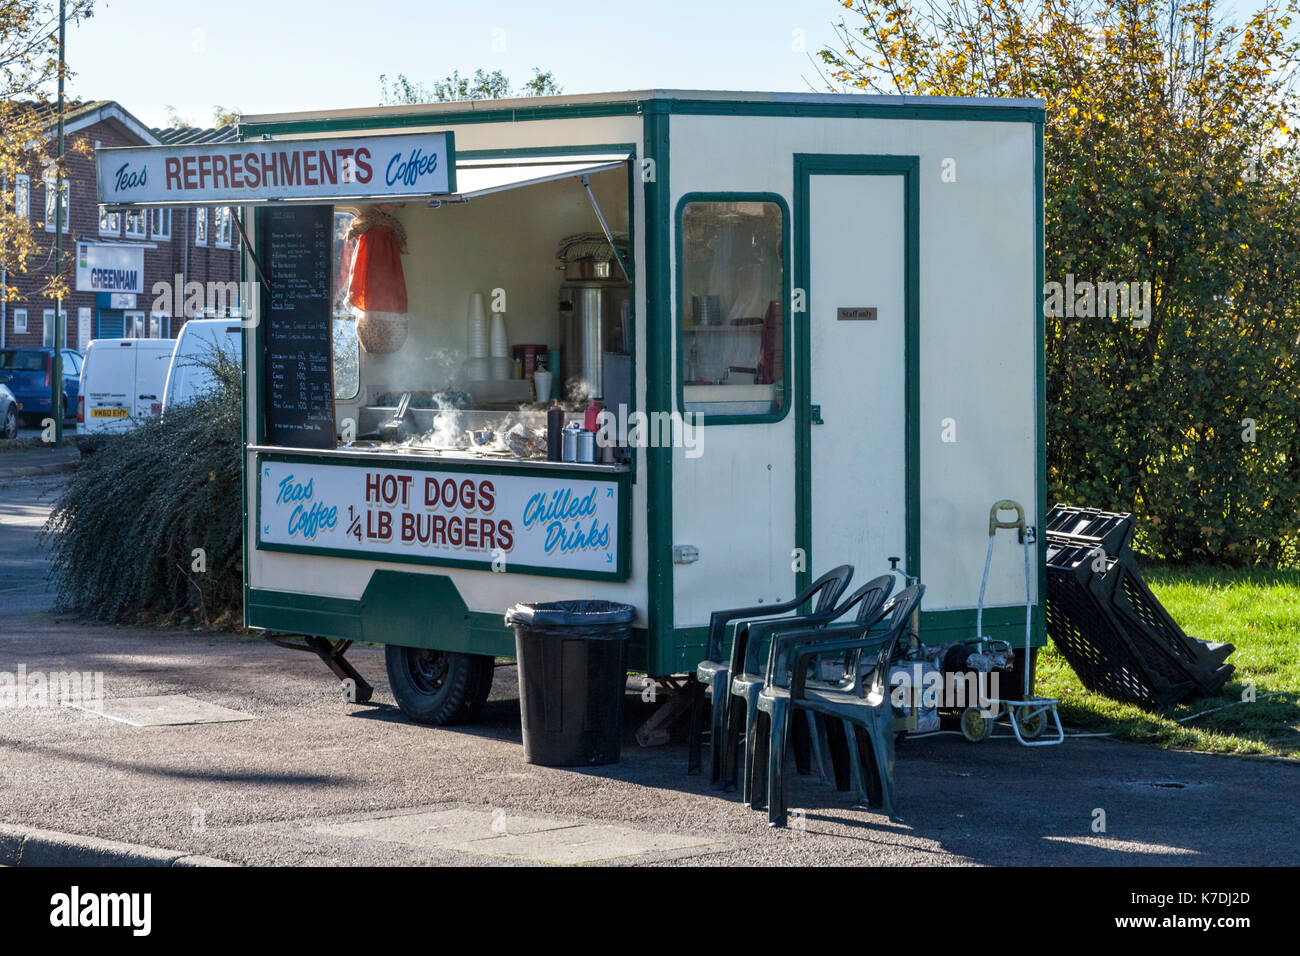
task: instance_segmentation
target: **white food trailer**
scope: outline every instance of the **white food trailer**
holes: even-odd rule
[[[782,601],[831,565],[854,564],[860,581],[889,569],[891,556],[927,586],[920,630],[926,642],[973,638],[991,502],[1015,498],[1039,527],[1045,507],[1042,102],[806,94],[652,91],[242,116],[239,143],[99,151],[101,202],[116,207],[205,204],[237,208],[246,288],[258,288],[244,335],[245,615],[248,627],[309,638],[340,675],[351,673],[341,655],[351,641],[387,644],[395,692],[406,713],[435,722],[462,717],[487,695],[492,657],[515,653],[502,613],[517,602],[605,598],[637,607],[629,666],[656,676],[694,672],[712,609]],[[581,420],[590,394],[617,415],[617,447],[586,461],[549,461],[543,441],[550,396],[563,395],[565,421]],[[994,560],[984,615],[986,634],[1023,643],[1025,584],[1019,560]],[[1032,592],[1034,644],[1044,642],[1042,547]],[[525,377],[548,360],[555,386]]]

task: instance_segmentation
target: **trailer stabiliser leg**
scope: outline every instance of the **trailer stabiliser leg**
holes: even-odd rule
[[[349,695],[349,699],[357,703],[367,703],[372,699],[374,687],[346,660],[345,654],[353,642],[349,640],[339,640],[331,641],[325,638],[312,636],[302,636],[302,643],[293,642],[280,635],[268,634],[264,635],[268,641],[283,648],[316,654],[339,679],[343,683],[351,687],[355,693]]]
[[[670,695],[634,733],[640,747],[661,746],[670,742],[670,725],[690,710],[693,695],[699,689],[692,674],[684,683],[671,676],[666,676],[655,678],[647,677],[648,686],[652,685],[667,690]],[[649,699],[643,692],[643,699]]]

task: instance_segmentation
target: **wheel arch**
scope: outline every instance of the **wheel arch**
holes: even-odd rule
[[[470,612],[454,583],[448,576],[387,569],[374,571],[358,604],[360,639],[365,643],[388,644],[481,655],[514,656],[514,637],[498,615]]]

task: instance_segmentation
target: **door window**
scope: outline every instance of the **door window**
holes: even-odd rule
[[[359,370],[360,352],[354,312],[348,307],[348,286],[352,253],[355,242],[346,240],[346,235],[355,215],[351,213],[335,211],[334,223],[333,255],[335,283],[333,302],[333,365],[335,401],[349,401],[359,394]]]
[[[705,422],[768,421],[782,418],[788,408],[787,282],[788,217],[783,199],[771,194],[687,195],[679,205],[678,342],[679,401],[683,411],[705,413]]]

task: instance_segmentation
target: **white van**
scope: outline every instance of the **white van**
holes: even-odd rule
[[[213,387],[214,378],[210,370],[201,363],[217,347],[238,365],[242,361],[241,340],[241,323],[239,319],[224,318],[220,319],[193,319],[185,323],[176,342],[166,383],[163,412],[176,405],[191,401]]]
[[[172,339],[120,338],[92,340],[87,347],[82,372],[77,412],[78,431],[84,434],[123,431],[161,413],[164,390],[174,344]]]

